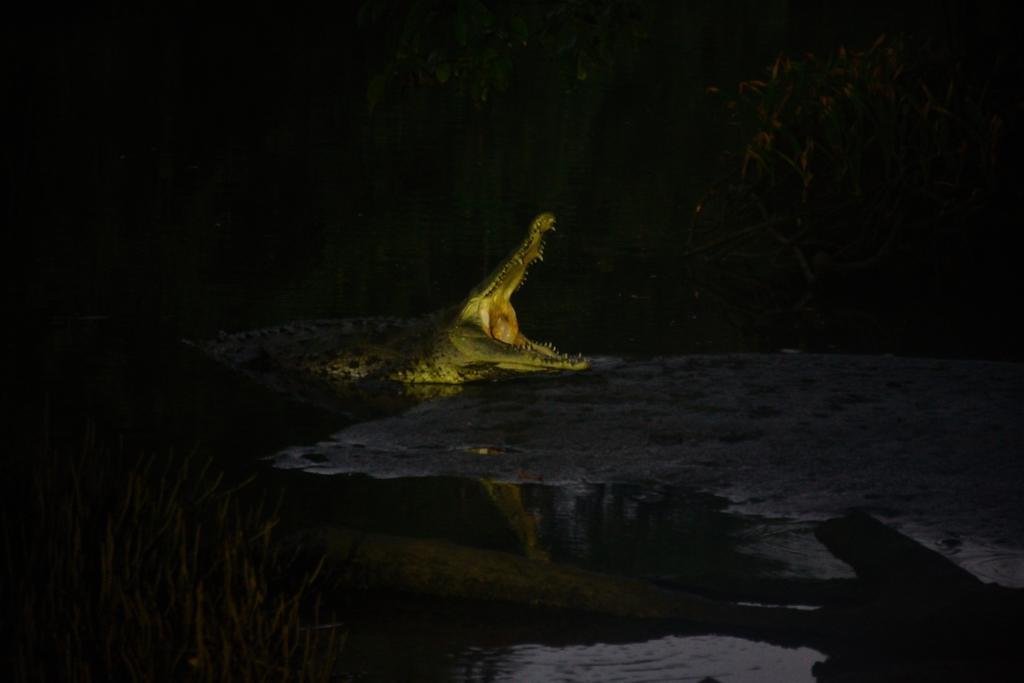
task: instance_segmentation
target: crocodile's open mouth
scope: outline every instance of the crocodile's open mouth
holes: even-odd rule
[[[532,341],[522,333],[516,313],[510,298],[525,282],[529,268],[537,260],[543,260],[544,240],[547,233],[555,230],[555,217],[550,213],[542,213],[533,220],[527,235],[521,244],[499,264],[489,277],[484,280],[470,295],[463,309],[462,320],[479,326],[485,335],[496,341],[513,347],[520,355],[524,365],[536,365],[564,369],[586,369],[590,364],[581,356],[560,353],[552,344]],[[513,359],[505,357],[503,363],[509,365],[515,364]]]

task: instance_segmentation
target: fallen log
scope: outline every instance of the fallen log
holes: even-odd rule
[[[862,624],[864,637],[877,642],[882,650],[903,655],[910,653],[941,653],[948,657],[1021,657],[1020,643],[1024,641],[1024,590],[985,583],[933,550],[927,548],[861,511],[821,523],[815,535],[834,555],[851,565],[858,577],[876,597],[857,610],[856,617]]]
[[[980,580],[939,553],[922,545],[863,512],[857,511],[840,518],[830,519],[820,524],[815,531],[816,538],[836,557],[850,565],[861,580],[881,591],[929,591],[939,588],[944,591],[972,591],[983,587]]]
[[[876,597],[856,606],[797,609],[737,604],[738,598],[717,600],[682,591],[662,588],[640,580],[602,574],[507,552],[474,548],[444,540],[401,537],[330,527],[308,530],[297,541],[301,547],[325,557],[339,588],[399,592],[453,599],[500,602],[544,609],[586,612],[640,619],[684,622],[717,631],[754,634],[771,640],[799,638],[816,644],[857,642],[904,654],[939,650],[959,656],[1019,657],[1018,640],[1024,608],[1023,591],[984,583],[932,551],[866,515],[859,513],[823,523],[818,535],[831,551],[851,564],[868,587],[877,587]]]
[[[821,607],[849,607],[865,603],[874,597],[876,593],[866,590],[864,582],[856,578],[832,578],[824,579],[797,577],[768,577],[721,572],[714,575],[654,577],[653,583],[666,589],[687,592],[711,599],[784,606]]]
[[[308,532],[300,543],[326,557],[326,565],[334,569],[339,587],[350,589],[395,591],[456,599],[495,601],[547,609],[589,612],[629,618],[685,621],[718,629],[753,630],[767,634],[830,632],[834,627],[832,615],[819,610],[799,610],[776,607],[758,607],[713,600],[686,593],[662,589],[644,581],[593,572],[570,566],[498,551],[476,549],[437,539],[417,539],[365,533],[341,528],[321,528]]]

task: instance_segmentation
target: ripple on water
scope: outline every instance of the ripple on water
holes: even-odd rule
[[[734,683],[813,682],[812,666],[826,657],[821,652],[805,647],[789,648],[728,636],[701,635],[697,636],[670,636],[637,643],[602,643],[561,647],[527,644],[498,648],[469,648],[458,657],[452,671],[452,680],[465,682],[500,681],[618,681],[641,682],[670,681],[700,681],[708,677]]]
[[[952,560],[985,582],[992,582],[1012,588],[1024,588],[1024,551],[985,544],[965,543],[949,556]]]

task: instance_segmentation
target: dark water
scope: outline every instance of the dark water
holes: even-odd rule
[[[788,681],[795,683],[815,681],[811,671],[813,664],[822,660],[821,654],[809,648],[786,648],[739,638],[703,636],[669,636],[639,643],[548,647],[537,645],[523,645],[500,649],[470,650],[453,667],[452,680],[477,681],[556,680],[561,681],[659,681],[699,680],[717,675],[732,681],[751,683],[769,680]]]
[[[369,680],[572,680],[697,680],[714,674],[736,680],[813,681],[811,666],[828,658],[822,651],[797,643],[773,643],[711,633],[676,624],[666,625],[598,615],[553,612],[539,618],[523,607],[408,597],[372,598],[368,604],[354,603],[346,613],[355,625],[340,666]],[[829,556],[810,536],[811,523],[730,513],[726,499],[680,487],[627,485],[579,485],[560,487],[537,484],[518,485],[523,507],[537,523],[538,541],[554,562],[566,562],[598,572],[669,582],[709,591],[745,577],[820,579],[851,577],[849,568]],[[522,552],[521,544],[508,530],[478,480],[445,477],[381,479],[332,476],[331,501],[317,519],[352,524],[371,532],[448,539],[485,548]],[[326,489],[307,480],[294,480],[307,505]]]
[[[815,665],[831,660],[831,654],[801,641],[780,642],[708,632],[678,624],[657,624],[586,614],[548,613],[541,619],[522,608],[403,596],[350,605],[345,615],[355,624],[341,667],[368,680],[456,680],[461,681],[566,680],[702,680],[705,676],[742,681],[816,681]],[[819,598],[783,589],[775,598],[744,596],[750,578],[784,580],[852,578],[850,567],[832,557],[811,535],[815,522],[741,513],[725,499],[683,487],[659,485],[605,485],[580,483],[568,487],[526,483],[518,485],[523,507],[537,522],[539,543],[555,562],[566,562],[595,571],[654,580],[745,603],[806,608],[820,605]],[[517,551],[517,540],[502,523],[477,480],[446,477],[373,479],[350,475],[314,476],[293,474],[296,490],[308,503],[327,491],[332,499],[315,517],[322,522],[342,521],[378,533],[449,539],[479,547]],[[967,561],[963,564],[988,581],[1019,582],[1020,552],[1010,559],[1018,574]],[[872,652],[853,654],[854,661],[865,662]],[[319,485],[324,479],[332,480],[329,490]]]
[[[766,315],[800,299],[802,292],[763,292],[744,302],[717,295],[714,275],[692,273],[681,260],[694,205],[718,172],[720,154],[744,142],[705,90],[760,76],[780,51],[828,53],[841,45],[867,45],[879,32],[903,32],[964,50],[999,17],[995,6],[959,15],[956,3],[873,10],[808,2],[670,3],[650,3],[647,41],[581,82],[540,53],[528,52],[505,91],[482,108],[444,88],[394,88],[367,114],[366,85],[374,66],[369,37],[351,26],[194,27],[186,32],[160,23],[7,26],[6,94],[15,142],[5,152],[7,246],[2,249],[6,291],[2,401],[13,407],[4,431],[17,453],[30,453],[44,441],[76,440],[85,422],[95,422],[102,437],[148,450],[196,449],[242,471],[283,448],[324,439],[352,420],[284,399],[217,366],[180,341],[300,319],[377,315],[415,316],[457,301],[519,239],[530,217],[544,209],[558,214],[559,229],[516,303],[526,333],[575,352],[637,356],[788,348],[1019,360],[1020,339],[1007,303],[1016,280],[1013,268],[968,269],[950,280],[940,271],[927,283],[889,279],[821,301],[811,312]],[[694,648],[686,661],[718,657],[740,681],[748,659],[788,658],[778,671],[806,670],[815,654],[802,650],[753,653],[750,641],[719,640],[712,657],[707,640],[662,634],[637,642],[619,635],[619,645],[522,645],[530,640],[452,649],[451,672],[465,680],[501,680],[526,670],[542,677],[633,677],[625,662],[652,661]],[[610,533],[604,555],[610,569],[623,570],[625,538]],[[1008,266],[1009,252],[995,242],[993,263]],[[666,670],[690,675],[688,665],[669,658]],[[586,560],[569,538],[566,559]],[[696,667],[695,680],[717,669]],[[979,563],[999,563],[982,551]]]
[[[362,634],[353,634],[353,651],[343,663],[369,680],[508,681],[697,681],[712,675],[726,680],[795,682],[816,680],[811,669],[827,657],[811,647],[783,646],[736,637],[681,634],[645,633],[644,627],[633,624],[599,625],[570,620],[553,620],[527,627],[503,613],[504,638],[492,635],[485,615],[459,614],[457,609],[432,605],[430,616],[404,605],[395,609],[399,617],[380,624],[369,618]],[[443,610],[445,618],[440,620],[435,613]]]

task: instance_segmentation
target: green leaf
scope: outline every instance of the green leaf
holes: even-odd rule
[[[444,84],[450,79],[452,72],[451,64],[446,62],[438,65],[435,70],[435,76],[440,84]]]
[[[581,81],[586,80],[588,73],[584,60],[582,52],[577,59],[576,70],[576,78]]]
[[[466,47],[468,40],[468,32],[465,18],[461,11],[455,13],[453,18],[454,22],[454,30],[456,41],[460,47]]]
[[[523,45],[527,45],[528,35],[528,26],[525,20],[520,16],[517,15],[510,18],[509,23],[509,29],[514,39]]]
[[[371,78],[367,89],[367,98],[368,112],[372,114],[387,85],[388,77],[386,73],[378,73]]]

